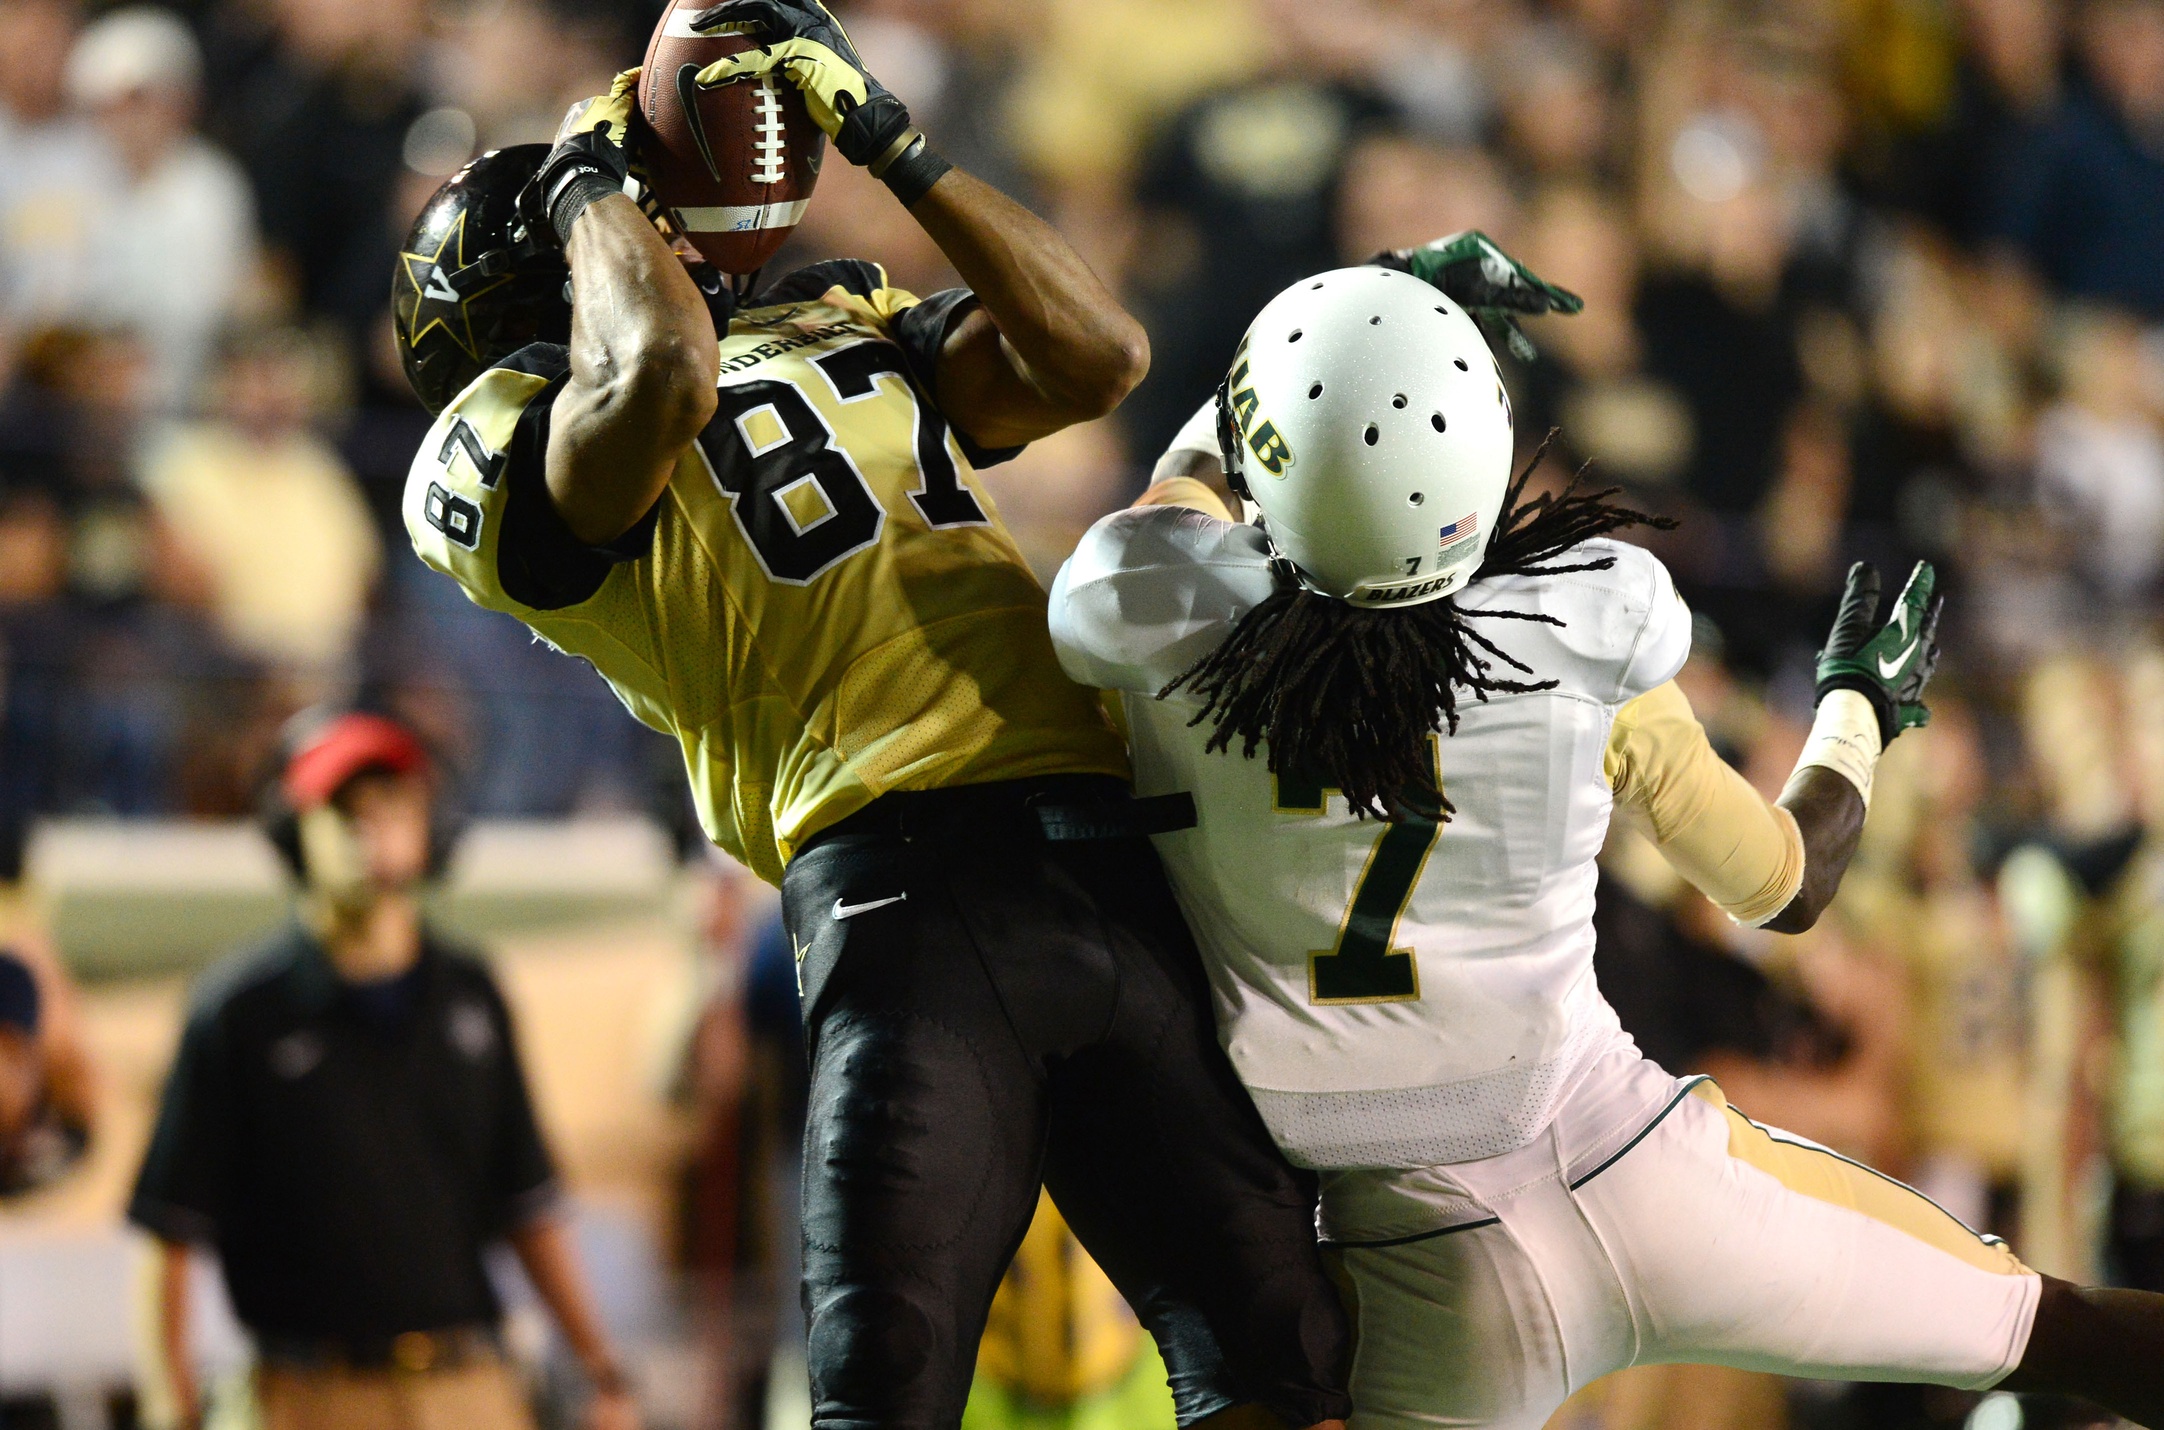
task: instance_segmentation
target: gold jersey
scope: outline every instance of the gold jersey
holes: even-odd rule
[[[716,843],[772,882],[806,838],[884,794],[1065,772],[1127,775],[1126,752],[1091,692],[1062,674],[1046,631],[1045,597],[973,471],[1012,452],[984,452],[948,425],[934,403],[936,361],[947,331],[974,300],[959,289],[919,302],[869,263],[838,261],[794,273],[730,316],[720,339],[719,408],[646,518],[604,550],[579,545],[554,511],[543,481],[550,408],[569,368],[563,347],[535,344],[479,376],[437,419],[413,465],[404,497],[405,522],[421,559],[455,579],[479,605],[513,614],[557,649],[590,660],[635,717],[679,741],[703,828]]]

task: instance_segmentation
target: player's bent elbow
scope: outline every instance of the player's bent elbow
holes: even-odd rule
[[[673,384],[667,396],[659,419],[673,446],[681,447],[693,441],[713,419],[718,407],[718,391],[711,376],[699,373],[689,383]]]
[[[1140,324],[1129,317],[1112,343],[1113,356],[1108,365],[1109,372],[1105,386],[1103,411],[1096,415],[1107,415],[1142,382],[1149,372],[1152,354],[1148,336]]]
[[[697,344],[666,335],[643,345],[626,360],[617,383],[614,405],[654,434],[657,444],[678,448],[692,440],[711,420],[719,402],[714,374],[702,358],[712,355],[710,345],[702,352]]]
[[[1139,324],[1122,314],[1123,323],[1103,336],[1087,363],[1076,364],[1057,395],[1064,416],[1071,422],[1089,421],[1108,416],[1142,382],[1150,367],[1151,355],[1148,337]]]
[[[1813,928],[1823,912],[1827,900],[1818,897],[1807,887],[1801,891],[1777,914],[1761,926],[1769,931],[1782,934],[1802,934]]]
[[[1800,900],[1762,925],[1768,931],[1781,934],[1800,934],[1806,932],[1816,924],[1815,912],[1799,909]]]

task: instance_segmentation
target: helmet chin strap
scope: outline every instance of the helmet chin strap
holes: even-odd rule
[[[1279,580],[1293,583],[1314,594],[1340,599],[1319,589],[1279,547],[1270,533],[1267,518],[1253,496],[1244,475],[1240,439],[1230,404],[1229,375],[1218,384],[1215,395],[1216,423],[1221,464],[1227,485],[1234,494],[1254,509],[1252,524],[1263,536],[1269,551],[1272,571]]]
[[[530,227],[522,223],[512,231],[509,245],[486,249],[473,260],[462,267],[444,274],[445,283],[462,294],[468,281],[500,276],[513,271],[537,256],[554,257],[557,251],[531,231]]]
[[[1336,599],[1318,588],[1295,563],[1278,546],[1268,529],[1266,518],[1258,514],[1254,524],[1263,536],[1268,549],[1272,573],[1281,582],[1288,582],[1314,594]]]
[[[1258,508],[1252,524],[1262,535],[1269,553],[1269,564],[1274,577],[1280,582],[1293,584],[1310,593],[1330,600],[1341,601],[1345,598],[1318,587],[1307,575],[1278,545],[1270,533],[1266,516]]]
[[[1230,490],[1243,501],[1252,503],[1254,499],[1246,481],[1240,456],[1241,444],[1230,402],[1228,376],[1220,381],[1215,391],[1216,432],[1225,479]]]

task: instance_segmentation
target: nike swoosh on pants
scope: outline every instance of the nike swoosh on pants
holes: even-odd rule
[[[856,915],[907,900],[907,893],[850,905],[837,898],[831,915],[837,920],[844,920]]]

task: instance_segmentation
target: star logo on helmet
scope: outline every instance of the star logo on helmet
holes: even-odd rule
[[[433,254],[400,253],[400,267],[410,291],[401,295],[401,308],[409,308],[407,344],[417,349],[429,332],[440,327],[467,356],[478,360],[480,355],[466,304],[474,298],[511,280],[508,272],[461,289],[453,285],[452,277],[467,266],[463,251],[465,213],[461,212],[446,231]]]

